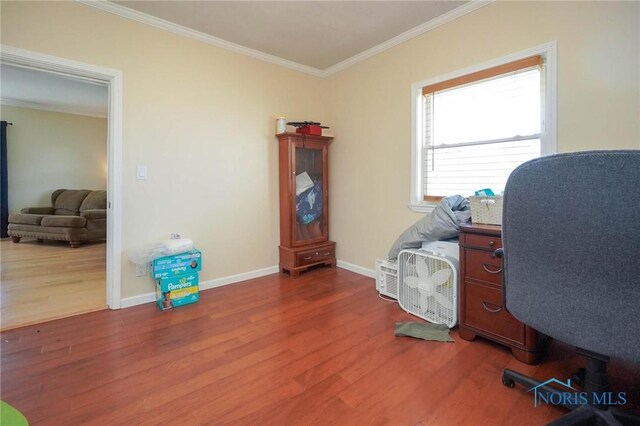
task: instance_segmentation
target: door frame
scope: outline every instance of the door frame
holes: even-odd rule
[[[121,70],[106,68],[5,45],[0,45],[0,63],[25,68],[61,75],[81,80],[104,84],[108,87],[108,144],[107,220],[106,296],[108,308],[113,309],[121,309],[122,211],[122,106],[123,79]]]

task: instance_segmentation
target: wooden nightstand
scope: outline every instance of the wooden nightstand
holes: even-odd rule
[[[493,256],[493,251],[502,247],[501,226],[474,224],[460,227],[460,315],[459,336],[466,340],[473,340],[478,335],[510,347],[515,358],[527,364],[538,364],[539,335],[536,330],[524,324],[508,313],[503,305],[502,286],[502,260]]]

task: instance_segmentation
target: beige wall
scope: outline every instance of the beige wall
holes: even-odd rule
[[[290,119],[325,121],[320,79],[244,56],[126,19],[74,2],[2,2],[1,33],[3,44],[123,71],[123,220],[122,295],[126,297],[154,291],[149,278],[135,278],[135,266],[127,260],[128,251],[147,246],[178,232],[195,240],[204,257],[201,281],[210,280],[276,265],[279,240],[277,140],[274,136],[276,114],[283,114]],[[145,181],[135,180],[136,164],[147,165],[149,178]]]
[[[330,96],[329,120],[336,136],[330,153],[331,201],[331,237],[337,241],[338,259],[372,269],[375,257],[383,257],[399,234],[422,216],[411,212],[407,207],[410,198],[411,140],[411,84],[494,59],[551,41],[557,41],[558,53],[558,148],[561,152],[593,149],[640,148],[640,65],[640,2],[497,2],[369,59],[331,77],[326,81]]]
[[[7,106],[3,105],[0,109],[2,120],[14,123],[7,128],[8,142],[8,175],[9,197],[8,202],[10,213],[19,213],[21,208],[35,206],[51,206],[50,196],[53,191],[60,188],[79,189],[107,189],[107,119],[63,113]]]
[[[367,60],[324,80],[258,61],[74,3],[48,2],[2,2],[2,43],[9,45],[124,71],[123,200],[123,296],[147,293],[153,288],[148,280],[135,278],[133,265],[126,260],[126,251],[156,242],[171,232],[180,232],[196,240],[204,255],[203,281],[277,265],[278,225],[277,160],[273,118],[280,112],[291,119],[315,119],[329,124],[337,137],[331,147],[331,235],[338,243],[338,259],[373,269],[375,257],[382,257],[398,234],[421,216],[408,211],[410,180],[410,84],[557,39],[559,43],[558,144],[561,151],[597,148],[639,147],[639,3],[505,2],[493,4]],[[149,181],[135,181],[135,164],[146,164],[149,168]]]

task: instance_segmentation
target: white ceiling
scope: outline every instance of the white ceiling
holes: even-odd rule
[[[165,21],[155,25],[167,28],[166,21],[219,39],[320,71],[329,69],[388,42],[408,32],[419,34],[415,29],[431,22],[444,21],[447,16],[459,16],[454,9],[472,9],[468,1],[431,1],[141,1],[83,2],[119,14],[148,23],[150,17]],[[128,13],[122,9],[127,9],[136,13]]]
[[[102,117],[107,117],[108,101],[108,86],[91,82],[79,80],[51,73],[23,68],[2,64],[0,68],[0,98],[3,105],[8,105]]]

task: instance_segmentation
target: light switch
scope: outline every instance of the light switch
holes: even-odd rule
[[[137,168],[137,179],[140,180],[146,180],[148,175],[147,174],[147,166],[145,165],[138,165]]]

